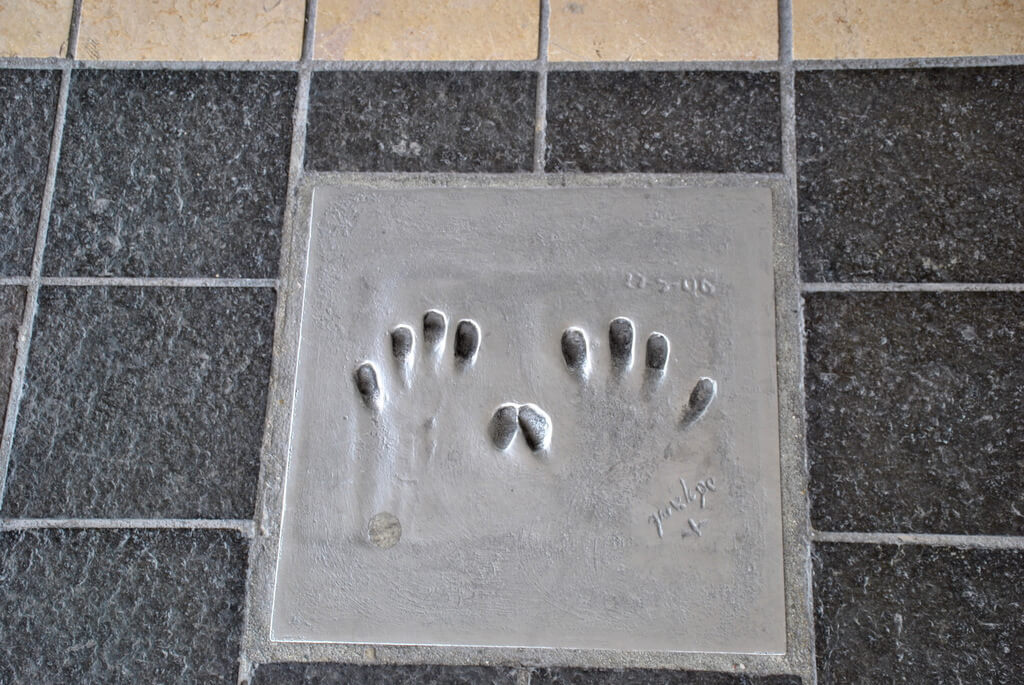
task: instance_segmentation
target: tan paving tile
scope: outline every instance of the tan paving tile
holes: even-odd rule
[[[83,0],[77,54],[80,59],[126,60],[188,60],[211,61],[294,60],[300,58],[305,8],[305,0]]]
[[[318,59],[354,60],[486,60],[503,59],[528,60],[537,58],[540,0],[318,0],[314,57]]]
[[[0,57],[61,57],[65,55],[72,11],[73,0],[0,0]]]
[[[554,61],[654,61],[727,60],[768,60],[777,58],[778,45],[777,0],[551,0],[549,59]]]
[[[879,58],[1024,54],[1024,1],[1013,0],[794,0],[794,57],[800,59]]]

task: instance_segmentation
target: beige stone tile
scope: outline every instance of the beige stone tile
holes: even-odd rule
[[[318,59],[353,60],[486,60],[501,59],[524,60],[537,59],[540,0],[318,0],[314,57]]]
[[[993,55],[1024,53],[1024,1],[1013,0],[793,0],[794,28],[794,58],[799,59],[886,58],[907,57]]]
[[[551,0],[549,59],[554,61],[654,61],[731,60],[767,60],[776,58],[778,50],[777,0]]]
[[[186,60],[209,61],[295,60],[300,57],[305,8],[305,0],[83,0],[78,42],[76,54],[81,59],[124,60]]]
[[[65,55],[72,11],[73,0],[0,0],[0,57],[61,57]]]

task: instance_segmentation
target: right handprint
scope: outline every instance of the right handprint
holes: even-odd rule
[[[522,405],[509,401],[495,411],[489,427],[490,437],[497,448],[507,449],[521,428],[528,445],[534,452],[547,452],[550,447],[554,421],[543,408],[534,404]],[[618,317],[609,322],[607,345],[610,377],[605,382],[611,385],[621,383],[634,369],[636,326],[630,318]],[[579,327],[573,326],[566,329],[561,336],[561,355],[567,370],[583,388],[590,386],[594,373],[590,342],[587,332]],[[667,336],[655,331],[647,337],[644,354],[642,394],[646,401],[654,400],[665,379],[672,345]],[[678,414],[678,430],[684,430],[700,420],[714,401],[717,393],[717,382],[709,377],[700,377],[691,390],[688,401]]]

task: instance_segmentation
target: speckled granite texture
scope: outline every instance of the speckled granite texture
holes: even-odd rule
[[[536,74],[516,72],[339,72],[315,72],[311,86],[306,155],[306,170],[503,172],[526,171],[532,167]]]
[[[30,271],[50,150],[60,75],[59,71],[0,70],[0,276],[28,275]]]
[[[1024,276],[1024,66],[962,69],[849,70],[796,73],[801,267],[805,279],[813,281],[904,281],[1021,282]]]
[[[7,408],[6,399],[8,395],[16,354],[16,349],[19,327],[22,321],[26,292],[25,288],[16,286],[0,287],[0,402],[0,422],[4,421]]]
[[[836,530],[1024,535],[1024,430],[1024,293],[823,293],[806,296],[806,401],[812,523],[818,530]]]
[[[749,676],[741,674],[710,672],[680,672],[642,669],[624,670],[547,669],[546,669],[537,669],[531,675],[530,685],[800,685],[800,678],[792,676]]]
[[[295,73],[263,72],[77,70],[73,76],[44,265],[46,275],[275,277],[277,272],[289,160],[296,81]]]
[[[781,170],[781,134],[778,75],[770,73],[720,72],[553,72],[548,76],[547,171],[622,172],[773,172]]]
[[[148,517],[251,518],[269,377],[275,296],[271,289],[111,287],[42,288],[4,502],[5,516],[50,517]]]
[[[243,606],[247,545],[241,536],[223,531],[152,530],[50,530],[0,533],[0,683],[206,683],[235,682]]]
[[[253,680],[253,685],[417,685],[421,684],[442,685],[516,685],[516,673],[514,669],[498,667],[450,667],[430,665],[414,666],[363,666],[359,665],[322,663],[304,664],[293,663],[289,664],[266,664],[259,667]]]
[[[1024,667],[1024,550],[962,549],[936,547],[829,543],[814,546],[816,642],[820,684],[881,683],[1019,683]]]

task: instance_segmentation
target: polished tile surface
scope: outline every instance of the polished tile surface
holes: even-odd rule
[[[771,60],[778,56],[778,40],[777,2],[773,0],[726,0],[711,2],[704,0],[551,0],[549,58],[553,61],[646,61]]]
[[[296,60],[301,52],[305,7],[303,0],[277,0],[254,2],[243,0],[219,0],[215,2],[202,2],[194,0],[82,0],[81,24],[76,53],[80,59],[107,60],[196,60],[201,61]]]
[[[800,259],[804,279],[814,281],[1024,282],[1024,166],[1020,162],[1024,144],[1024,66],[1007,67],[821,71],[801,72],[796,75]]]
[[[736,72],[557,72],[548,76],[547,149],[547,170],[594,172],[778,172],[781,152],[778,78],[776,74]]]
[[[283,72],[89,70],[76,72],[73,77],[44,266],[46,275],[275,277],[284,212],[296,74]]]
[[[153,517],[246,518],[252,515],[270,365],[274,294],[271,289],[118,287],[45,288],[41,292],[4,503],[4,515],[27,517]]]
[[[1024,549],[964,549],[907,545],[872,545],[831,543],[815,545],[813,557],[817,638],[818,682],[822,685],[853,683],[928,683],[949,682],[950,678],[966,683],[1009,683],[1018,681],[1024,666],[1024,622],[1020,621],[1024,606]]]
[[[509,172],[528,170],[532,164],[535,99],[535,74],[516,72],[341,72],[314,73],[311,89],[306,154],[306,170]]]
[[[343,60],[528,60],[537,58],[540,3],[536,0],[435,0],[427,3],[414,0],[380,0],[370,3],[360,0],[318,0],[314,58],[319,59]]]
[[[1011,0],[961,0],[955,1],[913,0],[793,0],[794,55],[796,59],[837,59],[1024,54],[1024,4]]]
[[[241,535],[224,531],[154,530],[83,530],[51,529],[0,533],[0,646],[0,681],[7,683],[235,682],[243,609],[247,546]]]
[[[62,57],[66,55],[72,11],[73,0],[11,0],[0,3],[0,57]]]
[[[0,70],[0,276],[27,276],[30,272],[50,151],[60,72],[28,70]]]
[[[818,530],[1024,535],[1024,491],[1020,488],[1024,450],[1024,295],[1020,293],[818,293],[805,297],[807,428],[812,523]]]

